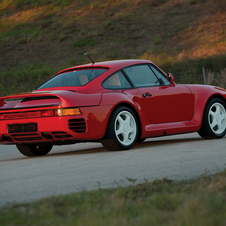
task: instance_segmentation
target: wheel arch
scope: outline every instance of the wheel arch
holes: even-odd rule
[[[124,106],[129,108],[135,115],[137,120],[138,126],[138,140],[141,137],[142,133],[142,129],[140,117],[135,107],[130,104],[126,102],[122,102],[120,103],[115,106],[114,107],[108,119],[108,121],[109,121],[112,115],[116,108],[117,109],[119,107]],[[107,131],[107,128],[106,129]],[[106,134],[106,131],[105,132]]]
[[[218,94],[213,94],[215,95],[210,96],[207,100],[204,106],[203,113],[204,114],[205,109],[207,105],[212,99],[217,98],[221,99],[226,105],[226,100],[222,95]],[[203,116],[202,117],[203,119]]]
[[[209,97],[204,106],[202,117],[201,125],[199,131],[197,131],[201,137],[205,138],[206,139],[220,138],[225,135],[225,130],[218,133],[218,131],[216,131],[216,132],[212,130],[214,129],[210,129],[210,125],[208,125],[212,122],[209,122],[208,118],[207,109],[211,109],[210,108],[212,104],[217,102],[217,98],[219,102],[220,100],[221,102],[222,103],[218,102],[221,104],[223,103],[225,105],[224,108],[226,108],[226,100],[223,95],[215,94],[210,97]],[[218,130],[218,126],[217,129]]]
[[[219,94],[216,94],[212,96],[208,99],[207,103],[208,102],[213,98],[217,98],[221,99],[226,105],[226,100],[223,96]]]
[[[195,111],[194,114],[194,118],[195,120],[200,122],[199,126],[199,130],[200,129],[203,123],[203,118],[205,110],[207,105],[211,100],[215,98],[219,98],[221,100],[226,104],[226,100],[223,95],[219,94],[214,94],[210,96],[204,101],[203,101],[202,97],[200,100],[200,97],[196,103]]]

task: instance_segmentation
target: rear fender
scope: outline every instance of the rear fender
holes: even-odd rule
[[[139,92],[135,95],[130,95],[129,93],[119,92],[111,92],[107,93],[103,93],[102,95],[102,99],[100,105],[102,106],[107,105],[111,105],[109,113],[106,117],[108,122],[110,118],[112,113],[116,107],[121,106],[123,105],[128,107],[132,110],[133,110],[135,114],[137,117],[139,124],[141,136],[143,135],[141,134],[145,134],[145,128],[149,121],[149,119],[141,96]]]

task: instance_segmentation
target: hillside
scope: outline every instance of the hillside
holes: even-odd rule
[[[48,65],[49,67],[56,68],[54,73],[60,68],[76,65],[89,62],[88,58],[84,57],[81,45],[97,61],[114,59],[131,58],[147,58],[161,66],[191,60],[200,60],[220,56],[219,69],[223,69],[226,56],[226,0],[98,0],[94,1],[88,0],[66,0],[62,1],[56,0],[28,0],[24,1],[16,0],[0,0],[0,73],[11,70],[38,68]],[[216,66],[211,64],[211,69]]]

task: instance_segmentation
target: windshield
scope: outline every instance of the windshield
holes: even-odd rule
[[[74,86],[83,86],[85,85],[97,77],[104,73],[108,69],[102,69],[96,68],[94,69],[90,69],[76,70],[60,74],[54,77],[47,81],[43,84],[36,89],[39,89],[55,87]]]

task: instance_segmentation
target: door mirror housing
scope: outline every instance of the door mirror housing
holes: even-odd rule
[[[170,83],[171,86],[175,86],[174,79],[174,78],[171,73],[167,73],[167,79]]]

